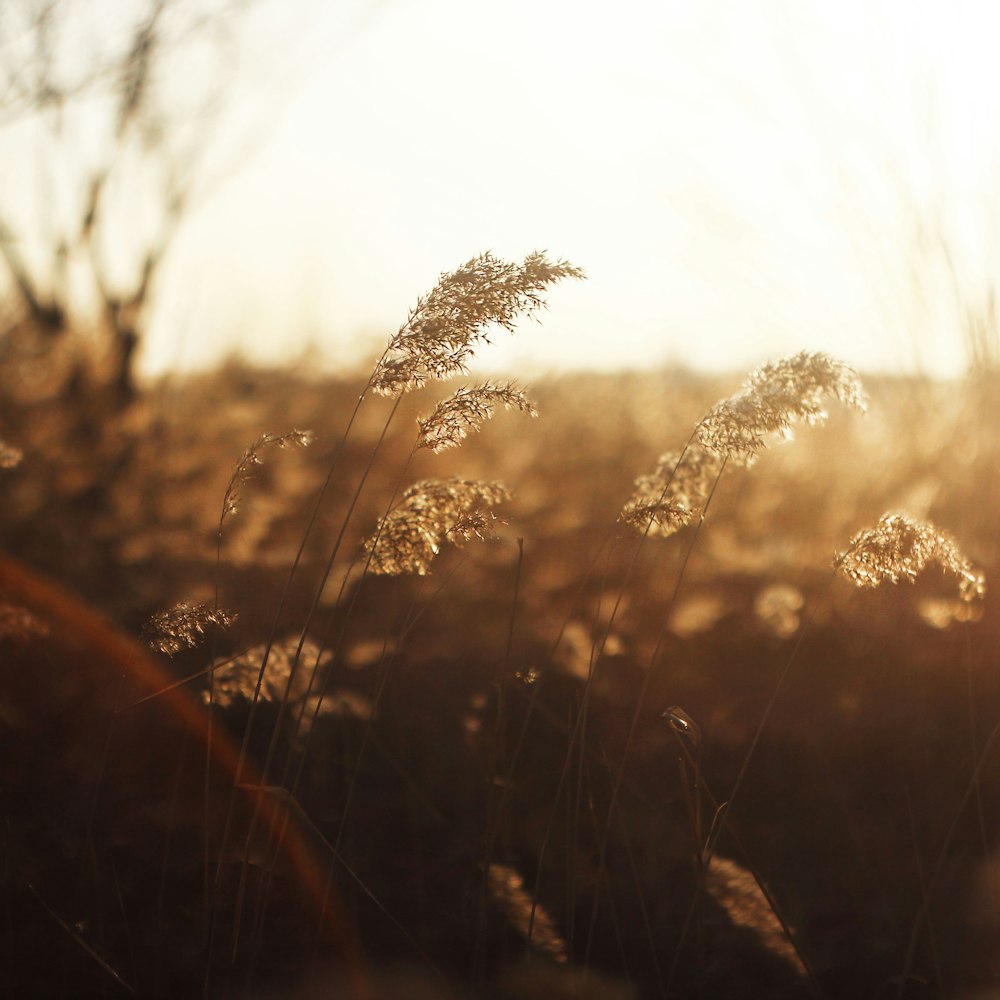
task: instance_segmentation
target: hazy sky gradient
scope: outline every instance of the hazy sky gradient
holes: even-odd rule
[[[235,347],[260,360],[287,359],[311,340],[338,366],[369,362],[440,272],[487,248],[511,258],[542,247],[587,269],[590,281],[556,290],[542,326],[529,325],[482,356],[485,368],[642,367],[673,361],[700,367],[739,369],[804,348],[826,350],[859,367],[956,371],[964,362],[961,309],[980,307],[996,274],[997,168],[1000,162],[1000,66],[995,47],[1000,18],[992,4],[865,2],[581,4],[540,0],[409,0],[343,7],[333,16],[320,3],[294,57],[309,69],[283,117],[242,172],[185,229],[164,276],[158,318],[144,352],[145,370],[198,366]],[[953,289],[945,250],[961,280]]]

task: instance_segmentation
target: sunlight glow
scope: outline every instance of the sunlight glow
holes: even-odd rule
[[[860,368],[958,373],[967,359],[966,313],[988,310],[997,261],[1000,68],[993,49],[1000,17],[992,5],[882,2],[741,4],[725,0],[704,4],[626,2],[614,8],[516,0],[499,5],[424,0],[356,6],[347,14],[318,14],[305,47],[312,70],[278,127],[253,160],[186,229],[173,256],[144,362],[146,372],[203,365],[234,349],[264,361],[290,360],[311,341],[337,366],[368,362],[440,272],[487,248],[510,258],[539,247],[586,268],[590,281],[555,291],[542,327],[501,339],[479,364],[486,368],[643,368],[672,361],[714,369],[737,369],[801,349],[830,351]]]

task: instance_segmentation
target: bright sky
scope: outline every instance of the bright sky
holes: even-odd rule
[[[1000,126],[1000,6],[911,0],[797,0],[785,3],[514,0],[488,4],[466,0],[357,0],[311,18],[296,58],[308,69],[281,118],[244,169],[188,225],[173,252],[143,362],[147,372],[202,365],[235,348],[260,361],[288,360],[313,341],[336,367],[370,361],[437,275],[485,249],[513,258],[539,247],[587,269],[589,281],[557,288],[541,325],[528,324],[481,356],[482,368],[514,367],[524,376],[562,367],[643,368],[667,362],[739,370],[803,348],[825,350],[864,370],[901,368],[953,373],[965,363],[962,312],[982,306],[996,273]]]

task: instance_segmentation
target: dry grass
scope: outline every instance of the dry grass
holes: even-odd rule
[[[1000,718],[997,616],[982,583],[997,569],[995,396],[949,384],[867,380],[868,416],[856,377],[843,363],[807,352],[761,368],[743,384],[676,373],[562,378],[524,390],[508,382],[430,386],[457,373],[490,332],[538,312],[546,288],[580,271],[536,254],[515,265],[484,255],[447,274],[415,307],[364,384],[238,368],[149,388],[130,410],[111,415],[99,398],[2,402],[0,426],[24,454],[0,479],[4,548],[83,594],[131,636],[146,630],[182,686],[151,700],[119,662],[107,663],[60,617],[23,594],[0,593],[0,643],[5,659],[7,986],[57,994],[70,981],[93,993],[127,984],[143,995],[236,994],[305,984],[311,974],[355,977],[344,995],[364,995],[385,963],[404,963],[441,989],[493,989],[525,955],[560,965],[567,996],[588,968],[645,996],[874,996],[907,970],[949,995],[991,982],[990,943],[1000,928],[978,883],[992,870],[1000,807],[990,792],[1000,773],[983,737]],[[220,768],[197,742],[229,734],[260,769]],[[203,700],[220,735],[171,725],[182,690],[191,709]],[[307,854],[281,853],[284,826]],[[256,817],[265,800],[276,813],[261,829]]]

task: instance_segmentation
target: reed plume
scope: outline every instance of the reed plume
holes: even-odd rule
[[[500,260],[488,252],[472,258],[455,271],[442,274],[433,290],[419,300],[387,347],[372,376],[371,389],[379,395],[396,396],[421,386],[431,379],[444,379],[464,372],[476,344],[489,341],[490,328],[496,326],[513,333],[516,320],[523,315],[529,315],[544,306],[543,292],[551,285],[566,278],[583,279],[584,272],[563,260],[550,262],[542,251],[529,254],[521,265]]]
[[[895,584],[904,579],[912,582],[929,564],[937,564],[944,571],[958,577],[960,599],[970,601],[985,596],[985,578],[962,553],[951,535],[930,523],[916,521],[901,515],[888,513],[882,515],[875,527],[861,531],[852,538],[846,550],[835,558],[836,569],[859,588],[874,588],[887,581]]]
[[[722,468],[722,461],[715,453],[698,444],[690,444],[683,453],[669,452],[661,456],[654,473],[636,479],[634,492],[623,508],[621,519],[624,523],[653,535],[666,537],[678,531],[703,511],[712,487]]]
[[[703,419],[696,430],[696,438],[699,443],[722,458],[742,465],[751,465],[765,444],[767,435],[776,433],[790,438],[794,424],[801,421],[811,424],[822,422],[828,416],[822,404],[825,397],[834,397],[847,405],[863,411],[866,407],[861,385],[852,369],[827,355],[805,351],[756,370],[739,392],[717,404]]]
[[[301,651],[297,653],[298,637],[291,637],[271,643],[268,658],[268,669],[261,686],[259,698],[279,705],[285,695],[289,680],[292,676],[292,688],[288,693],[289,703],[299,703],[306,694],[309,679],[305,671],[292,671],[297,658],[315,663],[317,669],[324,669],[332,659],[332,654],[322,651],[318,644],[308,638],[303,642]],[[238,699],[253,700],[266,644],[261,644],[250,648],[216,670],[214,692],[210,699],[209,691],[202,691],[202,698],[208,704],[212,699],[217,706],[226,707]]]
[[[4,602],[0,604],[0,642],[8,641],[23,642],[48,635],[49,631],[48,623],[23,606]]]
[[[211,625],[226,630],[237,620],[237,614],[205,604],[189,604],[181,602],[168,609],[154,613],[143,626],[142,636],[149,646],[169,656],[173,656],[185,649],[194,648]]]
[[[22,451],[0,439],[0,469],[8,469],[16,467],[22,461],[23,455]]]
[[[490,898],[503,912],[511,926],[537,949],[559,963],[565,963],[568,959],[566,942],[558,930],[553,919],[543,906],[533,902],[532,894],[525,890],[522,876],[512,867],[499,864],[490,864],[487,875],[487,890]]]
[[[716,856],[712,858],[705,874],[705,888],[734,924],[752,932],[763,948],[786,963],[800,975],[807,974],[802,961],[777,917],[763,890],[752,873],[731,859]]]
[[[709,497],[727,462],[750,466],[766,443],[767,434],[778,433],[790,438],[795,422],[819,423],[827,416],[822,404],[824,396],[832,396],[862,411],[866,407],[860,383],[852,370],[842,363],[820,353],[802,352],[754,371],[740,391],[716,404],[696,427],[684,451],[663,454],[653,474],[640,477],[619,518],[626,524],[652,535],[669,536],[703,513]]]
[[[237,513],[241,497],[241,489],[249,479],[254,466],[261,464],[261,454],[264,449],[271,446],[279,448],[296,447],[305,447],[312,443],[313,435],[311,431],[294,430],[280,435],[265,433],[247,447],[236,466],[225,491],[220,520],[220,527],[225,518]]]
[[[376,534],[366,541],[365,550],[370,556],[370,571],[378,575],[427,574],[433,559],[445,541],[458,544],[476,537],[487,538],[496,519],[491,508],[510,497],[504,485],[497,482],[449,479],[420,481],[407,489],[400,504],[384,518]]]
[[[416,449],[429,449],[436,453],[459,445],[468,434],[478,430],[483,422],[490,419],[498,405],[508,410],[513,409],[533,417],[538,417],[537,407],[513,383],[494,384],[488,382],[480,386],[460,388],[449,398],[440,402],[429,416],[418,421],[419,430]]]

